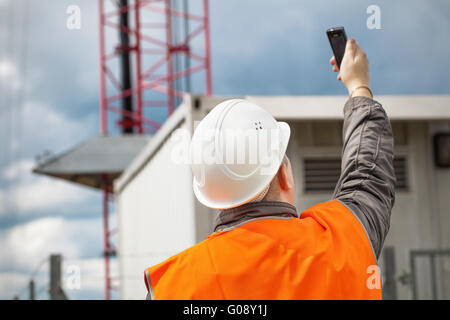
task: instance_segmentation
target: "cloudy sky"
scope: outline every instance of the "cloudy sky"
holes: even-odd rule
[[[76,265],[81,268],[82,281],[80,290],[67,290],[70,298],[103,298],[103,278],[100,194],[95,191],[32,174],[36,156],[44,152],[59,153],[98,133],[98,23],[97,0],[0,0],[0,298],[7,299],[18,293],[26,297],[24,286],[34,270],[39,297],[47,298],[48,266],[45,261],[50,253],[62,253],[65,267]],[[213,90],[216,95],[315,95],[346,94],[345,89],[332,72],[328,63],[331,53],[324,31],[331,26],[345,25],[348,35],[356,38],[367,53],[371,64],[372,87],[375,94],[449,94],[450,54],[450,2],[443,0],[350,1],[250,0],[210,0],[212,51]],[[377,4],[381,10],[381,29],[369,30],[366,25],[368,5]],[[78,5],[81,10],[81,30],[66,29],[68,5]],[[193,78],[195,91],[202,91],[200,75]],[[160,112],[155,117],[164,117]]]

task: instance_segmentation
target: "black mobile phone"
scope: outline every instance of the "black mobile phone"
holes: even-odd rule
[[[344,27],[334,27],[336,28],[331,28],[326,31],[329,42],[336,60],[338,68],[339,66],[339,69],[345,52],[346,43],[347,41],[347,37],[345,32]]]

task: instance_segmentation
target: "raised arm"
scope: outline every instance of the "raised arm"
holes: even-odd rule
[[[338,80],[342,80],[349,90],[350,96],[344,107],[344,114],[342,162],[341,175],[337,184],[333,197],[345,205],[353,213],[363,226],[368,236],[375,254],[378,258],[389,229],[391,212],[395,197],[394,191],[395,179],[393,164],[393,138],[391,126],[385,111],[379,103],[372,99],[369,87],[369,75],[367,58],[365,54],[354,40],[350,39],[347,45]],[[334,71],[338,71],[333,58],[330,62],[334,67]]]

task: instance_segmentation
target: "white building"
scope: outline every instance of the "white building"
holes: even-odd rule
[[[385,295],[389,298],[411,299],[414,291],[417,298],[450,298],[450,253],[442,250],[450,248],[450,168],[439,168],[435,163],[434,151],[440,151],[443,157],[450,158],[449,138],[445,138],[437,148],[433,144],[435,133],[450,133],[450,95],[434,95],[430,96],[377,96],[377,100],[382,103],[391,119],[395,142],[395,166],[398,183],[390,230],[379,264],[382,269]],[[174,156],[187,142],[172,134],[181,128],[191,135],[195,121],[201,120],[213,106],[230,97],[186,96],[185,100],[133,161],[115,183],[119,231],[120,289],[122,299],[144,299],[146,294],[142,273],[146,267],[156,264],[204,239],[211,230],[215,216],[213,211],[201,205],[196,199],[192,190],[192,177],[189,165],[174,162]],[[339,174],[342,143],[342,129],[343,107],[347,97],[339,96],[251,96],[243,98],[256,103],[268,111],[276,118],[290,123],[292,134],[287,153],[291,160],[294,171],[296,186],[296,207],[300,212],[312,205],[330,198]],[[411,251],[416,249],[437,250],[416,253],[413,259]],[[328,168],[318,176],[310,174]]]

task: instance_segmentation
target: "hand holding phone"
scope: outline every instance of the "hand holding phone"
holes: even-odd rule
[[[339,72],[338,80],[342,80],[348,90],[349,94],[355,94],[370,97],[372,94],[369,87],[370,86],[369,65],[367,57],[364,51],[359,46],[354,39],[350,39],[348,42],[343,27],[328,29],[327,33],[334,55],[330,61],[334,72]],[[356,88],[366,87],[366,89],[362,88],[357,90],[359,92],[354,92]],[[337,34],[336,37],[332,35]]]
[[[344,27],[334,27],[336,28],[331,28],[326,31],[328,39],[334,55],[338,68],[340,68],[343,57],[344,57],[345,49],[347,41],[347,37],[345,32]]]

